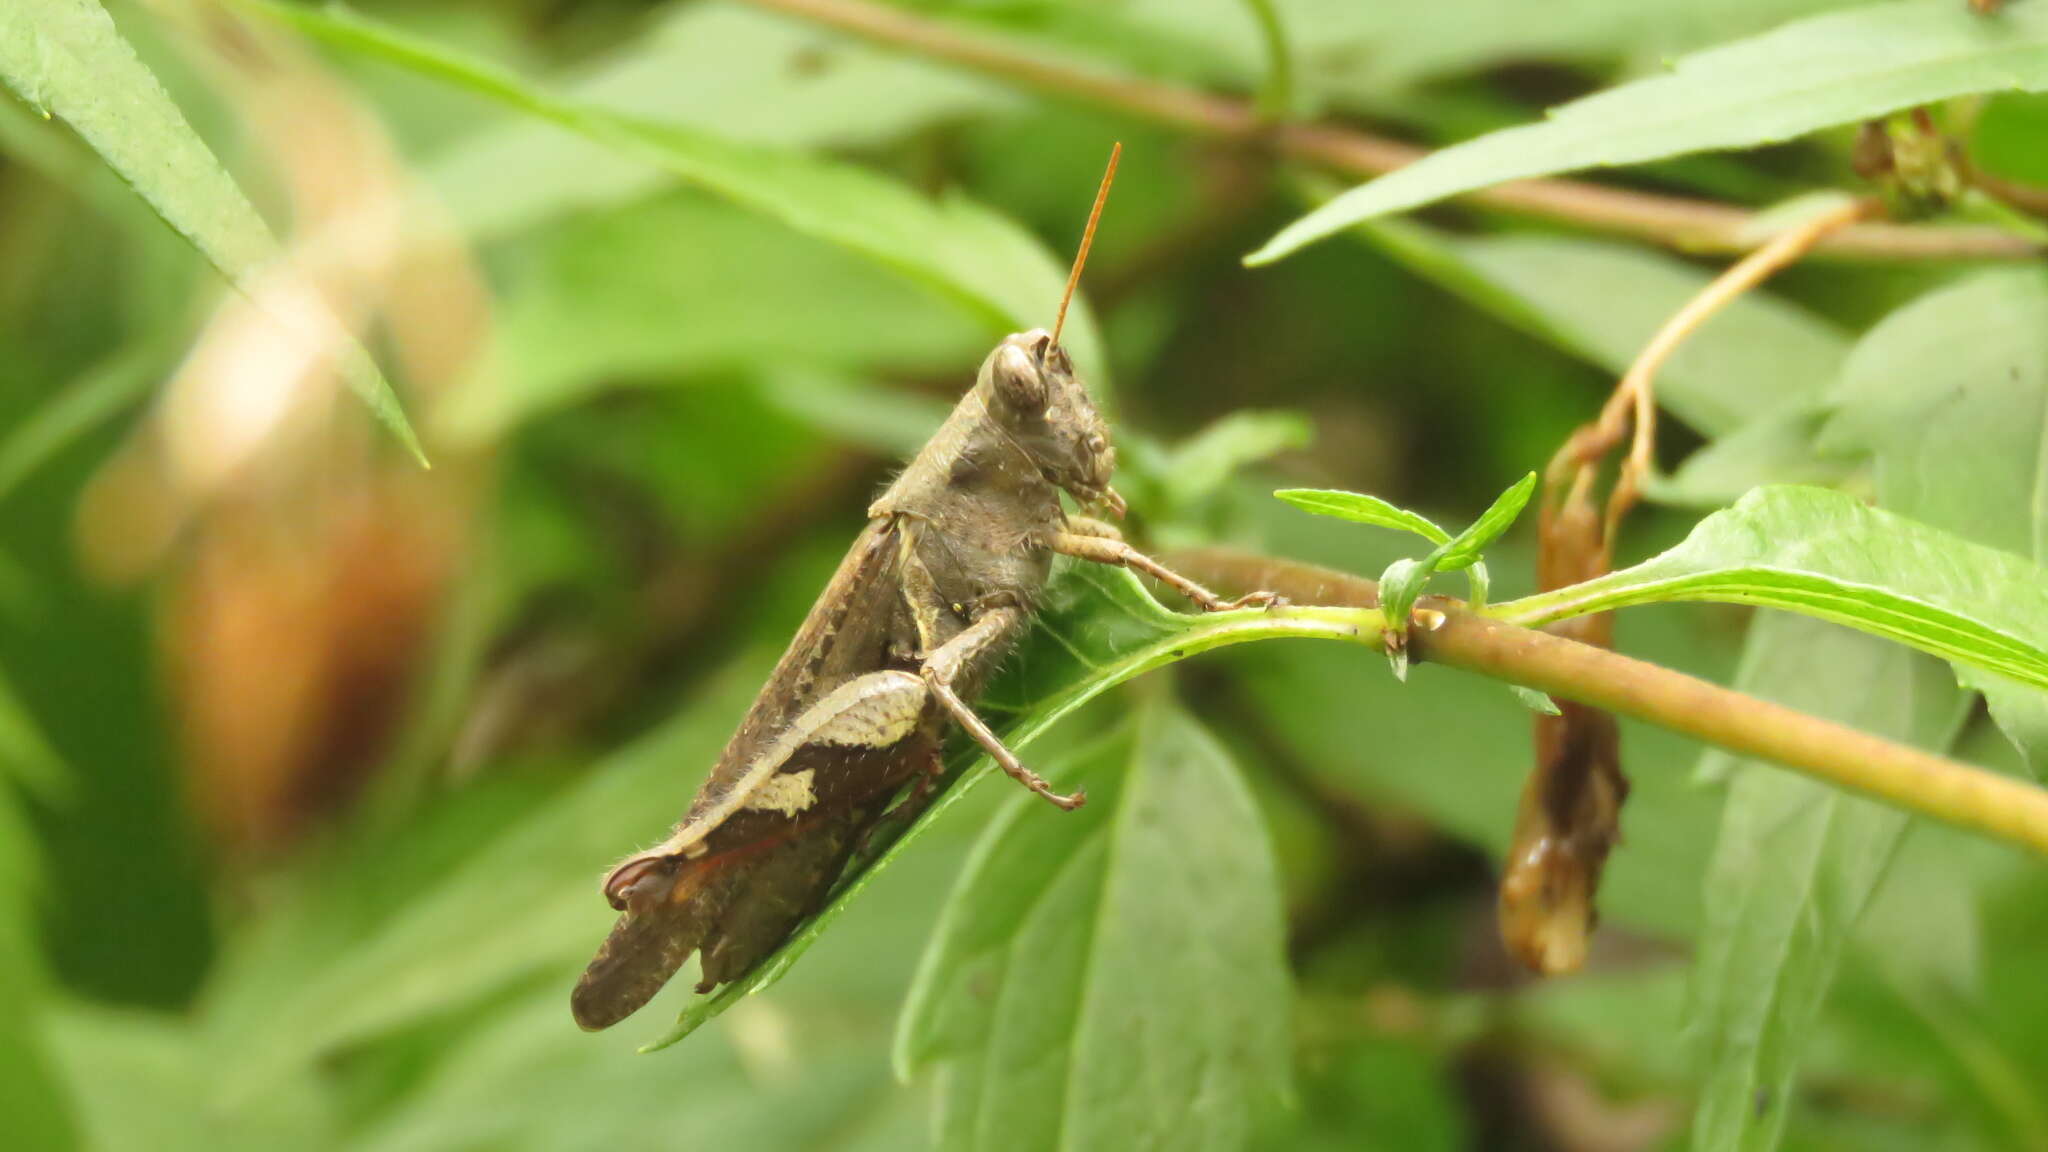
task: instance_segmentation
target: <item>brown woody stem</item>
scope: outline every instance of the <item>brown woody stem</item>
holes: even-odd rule
[[[2048,790],[1722,687],[1682,673],[1548,633],[1463,613],[1454,603],[1430,601],[1445,612],[1441,627],[1410,629],[1413,659],[1459,668],[1651,723],[1747,756],[1764,759],[1912,812],[2048,854]],[[1189,577],[1222,588],[1266,588],[1297,603],[1368,608],[1378,606],[1374,581],[1301,563],[1223,549],[1195,549],[1171,554],[1168,563]]]
[[[964,34],[937,21],[866,0],[748,0],[755,5],[826,25],[884,46],[944,61],[1043,93],[1117,110],[1132,116],[1214,138],[1267,144],[1283,155],[1355,177],[1377,176],[1423,157],[1428,150],[1333,123],[1272,123],[1251,103],[1162,83],[1074,66],[985,38]],[[1581,182],[1551,179],[1516,181],[1473,192],[1466,199],[1486,207],[1644,239],[1695,252],[1742,252],[1754,246],[1753,214],[1744,208],[1708,201],[1646,193]],[[2042,254],[2040,246],[2017,234],[1987,227],[1920,227],[1872,222],[1839,229],[1816,246],[1815,252],[1850,258],[1892,260],[2030,259]]]

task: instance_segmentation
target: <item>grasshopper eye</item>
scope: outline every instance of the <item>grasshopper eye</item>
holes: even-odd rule
[[[1044,408],[1047,398],[1043,374],[1033,355],[1015,344],[1005,344],[996,352],[992,371],[994,388],[998,399],[1008,408],[1019,413],[1036,413]]]

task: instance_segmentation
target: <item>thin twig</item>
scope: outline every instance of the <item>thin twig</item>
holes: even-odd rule
[[[1817,247],[1827,237],[1883,210],[1881,202],[1866,199],[1846,202],[1785,229],[1725,270],[1665,322],[1627,370],[1596,420],[1575,432],[1559,450],[1547,469],[1546,480],[1555,492],[1569,471],[1576,468],[1575,489],[1590,481],[1590,470],[1634,427],[1630,452],[1618,475],[1607,506],[1605,539],[1610,548],[1620,519],[1636,503],[1654,469],[1656,375],[1680,345],[1727,305]]]
[[[880,45],[947,62],[1030,89],[1102,107],[1215,138],[1266,144],[1286,156],[1356,177],[1375,177],[1424,157],[1428,150],[1333,123],[1275,124],[1249,103],[1162,83],[1072,66],[983,38],[966,35],[931,19],[864,0],[747,0],[752,4],[839,29]],[[1524,180],[1475,191],[1467,199],[1487,207],[1653,241],[1692,252],[1729,252],[1749,249],[1754,231],[1754,213],[1731,205],[1563,180]],[[2028,259],[2041,255],[2041,248],[2024,237],[1991,227],[1940,228],[1867,222],[1830,233],[1815,251],[1846,258],[1894,260]]]
[[[1445,615],[1440,628],[1411,630],[1411,657],[1472,672],[1648,722],[1736,753],[1772,762],[1912,812],[2048,854],[2048,790],[1594,646],[1470,614],[1453,601],[1429,599]],[[1271,590],[1301,605],[1377,607],[1377,588],[1371,580],[1296,562],[1224,549],[1192,549],[1165,557],[1176,570],[1214,588]]]

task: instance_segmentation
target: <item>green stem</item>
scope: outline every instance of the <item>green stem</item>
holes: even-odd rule
[[[1767,760],[1909,811],[2048,854],[2048,790],[1904,745],[1604,649],[1471,613],[1451,601],[1430,602],[1445,614],[1441,627],[1411,629],[1411,659],[1455,667],[1651,723],[1746,756]],[[1203,549],[1174,554],[1167,562],[1193,579],[1223,588],[1266,588],[1297,602],[1351,606],[1354,612],[1377,604],[1377,587],[1369,580],[1304,564],[1218,549]],[[1284,609],[1291,615],[1326,620],[1336,607]],[[1377,645],[1377,637],[1354,631],[1352,638]]]
[[[1295,89],[1292,55],[1274,0],[1245,0],[1258,27],[1267,62],[1267,75],[1257,100],[1259,111],[1268,121],[1277,122],[1290,118],[1295,106]]]

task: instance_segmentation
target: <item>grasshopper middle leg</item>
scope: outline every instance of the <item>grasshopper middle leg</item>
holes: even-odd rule
[[[1048,782],[1026,767],[955,690],[953,681],[987,652],[1003,650],[1028,623],[1028,617],[1020,607],[1004,606],[987,610],[968,627],[929,654],[921,670],[931,694],[1006,773],[1063,810],[1073,810],[1085,802],[1085,791],[1061,795]]]

